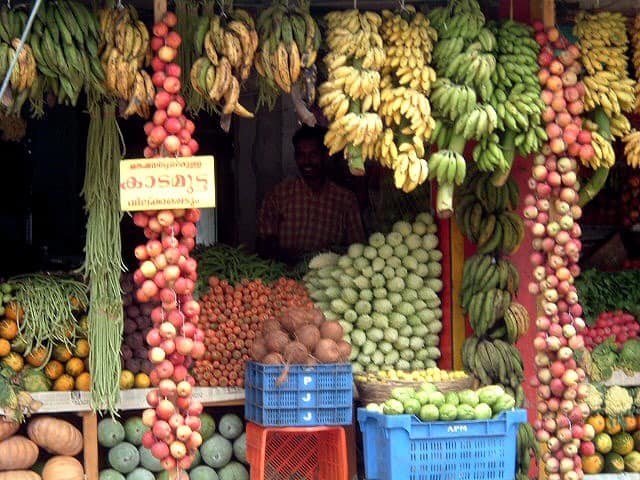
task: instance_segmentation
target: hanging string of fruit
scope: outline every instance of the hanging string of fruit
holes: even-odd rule
[[[25,43],[18,57],[18,61],[11,75],[7,97],[10,101],[6,113],[11,116],[20,116],[21,110],[27,99],[29,99],[35,114],[40,117],[43,113],[43,85],[42,78],[39,76],[33,51],[29,43]],[[4,79],[11,63],[15,57],[17,49],[20,45],[20,39],[27,21],[27,12],[22,9],[12,8],[3,4],[0,8],[0,78]]]
[[[46,2],[39,8],[32,27],[32,33],[29,40],[39,71],[45,78],[45,90],[53,92],[59,104],[70,104],[75,106],[83,89],[100,94],[105,94],[105,73],[99,57],[100,27],[97,19],[84,4],[71,0],[62,0],[54,2]]]
[[[584,400],[587,392],[584,370],[578,362],[578,354],[584,347],[582,332],[585,326],[574,281],[580,272],[578,264],[581,249],[579,219],[582,211],[578,204],[577,159],[563,143],[563,149],[553,147],[552,142],[559,137],[550,134],[550,144],[542,147],[545,154],[535,157],[529,184],[532,192],[525,199],[527,222],[533,235],[532,245],[535,252],[531,255],[534,280],[529,285],[529,292],[540,297],[541,314],[536,319],[537,332],[534,343],[537,374],[532,384],[537,387],[537,410],[541,416],[535,421],[536,439],[547,447],[543,457],[545,471],[548,477],[560,480],[573,480],[583,478],[583,473],[578,453],[582,440],[589,440],[583,427],[589,409]],[[577,51],[555,28],[546,29],[538,22],[534,25],[537,41],[543,45],[539,60],[542,66],[546,61],[541,56],[554,55],[554,51],[558,51],[557,59],[570,71],[577,72],[580,68]],[[559,84],[553,91],[566,97],[560,76],[546,74],[543,67],[539,76],[548,88],[551,84]],[[588,142],[578,142],[580,146],[572,148],[582,156],[582,150],[590,148]],[[573,117],[571,123],[580,126],[579,118]],[[557,117],[546,126],[558,125]],[[578,81],[574,88],[580,89]]]
[[[630,30],[631,36],[631,43],[633,48],[632,57],[632,61],[636,75],[635,94],[635,103],[634,112],[636,115],[640,114],[640,14],[637,14],[634,19]],[[640,131],[633,129],[623,137],[623,142],[625,143],[624,152],[628,165],[634,168],[640,168]]]
[[[196,380],[187,372],[193,360],[201,358],[205,352],[203,331],[197,327],[200,310],[199,304],[193,297],[197,275],[197,262],[188,255],[195,245],[196,224],[200,216],[199,209],[175,209],[171,210],[137,212],[134,216],[135,224],[143,228],[147,243],[137,247],[135,253],[141,264],[134,274],[134,281],[138,287],[136,297],[141,303],[153,300],[162,302],[150,312],[153,325],[146,338],[150,347],[149,358],[155,366],[149,377],[154,388],[147,394],[147,401],[150,407],[143,414],[143,422],[152,429],[143,436],[143,443],[161,463],[164,469],[173,472],[179,480],[188,480],[189,476],[183,471],[190,468],[197,450],[202,442],[199,417],[203,405],[192,397],[192,388]],[[180,93],[179,67],[171,62],[175,59],[180,41],[173,30],[178,20],[174,13],[168,12],[153,27],[152,47],[156,54],[152,62],[155,77],[161,74],[166,77],[164,83],[177,86],[173,92],[160,87],[156,96],[156,110],[154,117],[165,108],[167,116],[163,128],[169,130],[170,122],[181,128],[178,133],[169,135],[161,142],[149,135],[147,155],[155,157],[188,156],[197,149],[197,142],[191,138],[193,127],[181,112],[185,102]]]
[[[241,86],[249,77],[258,45],[258,36],[253,19],[249,13],[241,9],[233,9],[213,16],[200,18],[194,38],[196,53],[199,57],[193,64],[190,74],[191,87],[197,92],[221,114],[221,127],[228,132],[230,125],[230,116],[234,114],[246,118],[253,118],[254,114],[239,103]]]
[[[318,104],[330,122],[325,138],[325,143],[331,155],[342,151],[352,175],[365,175],[364,161],[376,158],[376,146],[383,129],[382,119],[377,112],[381,103],[380,89],[381,71],[385,61],[385,52],[379,30],[383,19],[375,12],[361,12],[356,9],[351,10],[330,12],[325,18],[327,23],[326,41],[330,52],[323,58],[328,71],[327,81],[320,85]]]
[[[473,139],[481,142],[492,134],[498,125],[498,118],[495,110],[488,102],[493,90],[491,78],[496,67],[496,59],[492,53],[496,40],[493,34],[485,25],[485,18],[476,0],[455,0],[447,7],[434,8],[428,15],[432,25],[437,31],[439,41],[434,50],[434,61],[438,78],[434,84],[431,97],[436,123],[432,138],[439,150],[429,158],[429,178],[437,180],[438,188],[436,203],[436,212],[442,218],[449,218],[453,212],[453,195],[454,185],[461,185],[466,175],[466,161],[463,155],[467,141]]]
[[[507,179],[517,151],[523,157],[539,151],[543,142],[547,140],[547,134],[541,126],[541,115],[546,107],[540,97],[540,86],[537,79],[539,46],[532,37],[533,28],[511,20],[498,23],[493,23],[489,26],[496,39],[494,54],[496,58],[496,67],[492,75],[493,92],[488,101],[496,111],[498,119],[498,125],[496,130],[476,145],[473,152],[473,157],[479,169],[486,172],[495,172],[492,181],[497,185],[503,184]]]
[[[585,127],[592,131],[592,145],[596,154],[586,162],[581,156],[582,163],[595,170],[602,168],[603,184],[609,169],[616,163],[612,143],[615,139],[625,137],[631,130],[630,123],[624,112],[632,112],[635,106],[634,80],[628,77],[626,53],[629,41],[626,30],[626,20],[621,14],[605,12],[591,14],[581,11],[576,18],[574,33],[579,40],[578,45],[586,74],[582,78],[585,88],[584,100],[585,112],[589,112],[593,121],[585,122]],[[587,191],[591,193],[592,185]],[[589,196],[582,199],[588,200]]]
[[[428,19],[421,13],[417,13],[414,7],[408,6],[399,12],[393,12],[386,10],[382,12],[383,21],[380,30],[384,45],[386,57],[382,73],[379,114],[382,118],[385,129],[377,144],[377,157],[382,165],[394,170],[395,187],[409,193],[427,180],[429,171],[425,151],[425,142],[429,141],[435,123],[431,113],[431,107],[428,97],[436,77],[435,71],[430,65],[433,47],[437,39],[437,32],[431,27]]]
[[[99,49],[100,57],[105,76],[105,87],[107,94],[112,95],[124,103],[120,113],[125,119],[134,114],[148,119],[155,94],[155,89],[150,76],[145,69],[149,64],[151,59],[151,51],[149,47],[149,32],[133,6],[120,6],[98,10],[97,15],[100,27],[100,40]]]
[[[315,63],[321,42],[321,32],[309,9],[310,2],[306,0],[293,1],[285,0],[277,0],[259,14],[257,23],[260,40],[260,47],[255,59],[255,66],[258,73],[258,84],[259,90],[258,107],[263,105],[272,110],[281,93],[290,93],[300,120],[308,124],[315,124],[315,117],[308,110],[306,106],[314,103],[316,94],[316,86],[317,68]]]

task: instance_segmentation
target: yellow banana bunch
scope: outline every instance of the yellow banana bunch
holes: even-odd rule
[[[355,9],[346,11],[334,11],[326,15],[328,29],[326,38],[329,54],[323,59],[327,69],[327,80],[320,86],[318,104],[323,110],[324,114],[331,122],[325,138],[325,144],[332,154],[343,150],[352,174],[357,175],[364,175],[364,161],[376,158],[379,147],[379,140],[383,132],[383,125],[378,110],[381,105],[380,72],[384,65],[386,56],[379,30],[383,20],[378,14],[371,12],[361,12]]]
[[[637,80],[635,92],[636,96],[636,102],[634,110],[634,113],[640,114],[640,13],[636,15],[636,16],[631,27],[631,43],[633,47],[633,52],[632,61],[636,74],[636,80]]]
[[[629,44],[626,27],[626,19],[621,13],[601,12],[591,14],[581,11],[577,16],[574,31],[579,40],[578,45],[581,52],[581,61],[588,74],[583,79],[585,90],[584,102],[586,111],[591,111],[600,106],[612,121],[616,118],[616,126],[611,134],[615,136],[622,136],[629,132],[624,121],[619,118],[622,113],[633,111],[636,104],[635,91],[635,81],[628,77],[626,52]]]
[[[278,0],[262,11],[257,21],[257,27],[261,43],[255,61],[256,69],[259,75],[259,105],[267,105],[271,110],[281,92],[291,93],[293,87],[302,77],[301,87],[304,98],[311,104],[315,99],[316,58],[321,41],[321,32],[308,7],[301,2],[295,5],[287,0]]]
[[[133,6],[127,6],[122,8],[111,8],[99,10],[97,14],[100,28],[100,58],[105,74],[105,87],[108,93],[126,102],[127,106],[122,113],[124,119],[136,113],[146,119],[150,114],[150,108],[154,101],[155,89],[150,77],[144,68],[149,65],[151,54],[149,43],[149,33],[144,23],[139,18]]]
[[[623,143],[625,144],[624,151],[625,156],[627,160],[627,164],[633,168],[640,168],[640,131],[633,130],[622,138]]]
[[[215,15],[211,17],[201,17],[195,27],[194,40],[196,51],[199,56],[192,66],[190,73],[190,81],[193,89],[201,95],[224,115],[234,114],[246,118],[253,118],[254,114],[248,110],[239,102],[242,83],[249,78],[258,46],[258,35],[253,18],[246,10],[235,9],[222,15]]]
[[[428,179],[429,169],[425,156],[425,143],[431,136],[435,123],[431,113],[431,107],[428,96],[436,79],[436,72],[430,65],[434,43],[437,39],[437,32],[431,27],[428,19],[421,13],[416,13],[415,7],[409,6],[402,13],[386,10],[382,12],[382,24],[380,30],[386,57],[382,72],[379,114],[382,118],[385,128],[384,134],[379,138],[377,148],[377,157],[383,165],[394,170],[394,182],[396,187],[408,193]]]

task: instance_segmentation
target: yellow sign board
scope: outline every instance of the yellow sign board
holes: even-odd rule
[[[215,207],[215,183],[214,160],[213,156],[192,156],[194,157],[163,158],[149,158],[126,160],[120,161],[120,203],[122,211],[132,211]]]

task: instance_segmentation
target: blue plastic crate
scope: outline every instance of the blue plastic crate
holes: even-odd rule
[[[526,422],[527,416],[526,410],[515,410],[503,412],[495,419],[487,420],[444,422],[423,422],[413,415],[384,415],[360,408],[357,414],[363,440],[366,480],[512,480],[515,473],[517,432],[519,424]]]
[[[352,407],[353,401],[352,370],[350,364],[324,364],[311,366],[303,365],[290,365],[286,381],[278,386],[277,381],[285,367],[281,365],[269,365],[248,361],[245,370],[245,419],[264,426],[297,426],[346,425],[352,423]]]

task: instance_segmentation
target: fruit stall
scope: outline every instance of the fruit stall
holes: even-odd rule
[[[552,0],[479,3],[475,0],[361,2],[320,0],[98,2],[36,0],[29,4],[0,4],[0,130],[8,167],[7,197],[20,199],[15,209],[0,208],[0,221],[11,252],[0,268],[0,480],[285,480],[528,479],[566,480],[632,478],[640,473],[640,311],[637,234],[640,219],[640,126],[640,14],[623,4],[610,9],[587,1],[562,9]],[[331,181],[352,192],[364,224],[362,241],[314,249],[293,265],[264,256],[256,239],[257,207],[268,191],[296,168],[290,137],[301,125],[325,127],[323,142],[331,158]]]

